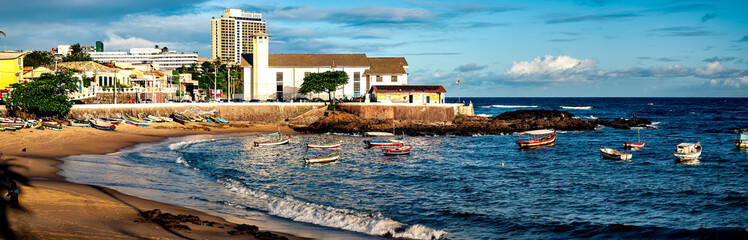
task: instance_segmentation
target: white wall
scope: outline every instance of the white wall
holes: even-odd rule
[[[354,73],[359,72],[361,82],[359,91],[362,97],[366,92],[366,85],[363,73],[369,67],[356,67],[352,68],[346,67],[337,67],[335,68],[327,67],[272,67],[268,69],[272,78],[264,82],[272,82],[274,92],[277,88],[276,84],[277,72],[283,72],[284,98],[286,100],[298,97],[317,97],[317,94],[303,95],[298,95],[298,90],[302,84],[306,73],[319,73],[329,71],[343,71],[347,73],[349,77],[348,83],[335,92],[335,98],[343,98],[344,95],[349,98],[354,98]],[[327,94],[320,94],[319,97],[324,99],[328,98]]]

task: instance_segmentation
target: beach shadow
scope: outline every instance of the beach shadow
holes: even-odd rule
[[[138,212],[142,212],[144,211],[126,201],[109,192],[114,190],[112,190],[98,186],[89,185],[89,186],[114,199],[130,207]],[[161,223],[153,223],[158,225],[163,229],[168,232],[180,238],[192,240],[192,238],[185,236],[180,233],[175,231]],[[124,234],[134,236],[135,238],[134,234],[125,231],[120,229],[120,232]],[[141,238],[143,237],[139,237],[137,238]]]
[[[2,158],[3,163],[0,163],[0,194],[6,195],[5,194],[16,189],[18,184],[29,186],[29,181],[26,177],[11,170],[12,167],[17,168],[25,168],[25,166],[5,163],[8,161],[13,159]],[[0,201],[0,233],[4,239],[16,239],[16,235],[10,227],[8,220],[8,216],[7,214],[10,207],[23,211],[27,211],[15,202],[4,197]]]

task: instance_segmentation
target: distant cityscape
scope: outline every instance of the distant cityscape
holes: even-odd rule
[[[46,73],[71,72],[74,77],[79,79],[79,91],[68,95],[72,99],[90,103],[216,101],[220,98],[241,101],[308,101],[314,99],[327,100],[327,95],[301,94],[297,93],[305,77],[312,73],[331,71],[344,71],[349,77],[348,83],[338,89],[335,93],[336,98],[344,101],[421,103],[442,102],[447,91],[441,88],[408,85],[408,63],[404,57],[382,57],[372,58],[363,53],[327,54],[269,54],[271,35],[266,33],[266,23],[262,18],[262,14],[233,9],[225,9],[223,16],[211,18],[211,58],[199,58],[197,52],[188,53],[169,50],[167,46],[144,46],[123,51],[107,51],[103,42],[98,41],[92,46],[76,44],[61,44],[48,51],[0,52],[0,87],[4,99],[12,89],[10,84],[30,82]],[[400,86],[395,88],[373,88],[373,86]]]

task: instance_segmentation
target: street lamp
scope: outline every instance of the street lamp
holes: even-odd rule
[[[461,80],[459,79],[457,80],[458,88],[458,103],[462,103],[461,102],[460,86]]]

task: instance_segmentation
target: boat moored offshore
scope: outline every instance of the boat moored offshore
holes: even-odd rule
[[[678,161],[682,161],[695,160],[699,158],[702,152],[702,147],[699,142],[695,143],[682,143],[678,144],[676,149],[673,154],[677,159]]]

